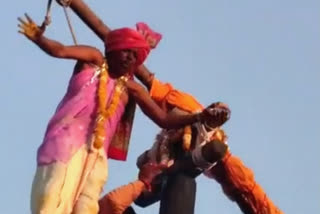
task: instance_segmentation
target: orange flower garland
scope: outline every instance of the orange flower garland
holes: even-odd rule
[[[96,121],[95,126],[93,133],[93,144],[94,148],[99,149],[102,147],[106,137],[105,122],[108,118],[109,117],[115,113],[120,100],[120,98],[125,86],[124,84],[128,79],[127,77],[123,76],[118,79],[116,83],[115,90],[108,108],[107,107],[107,86],[108,78],[109,78],[107,69],[108,69],[107,65],[108,64],[104,63],[101,68],[101,69],[99,77],[99,83],[97,93],[98,91],[98,105]]]
[[[191,146],[192,134],[192,130],[190,125],[184,127],[183,142],[183,149],[186,151],[190,151]]]
[[[215,140],[225,143],[227,142],[227,138],[228,138],[224,130],[219,127],[215,129],[215,131],[211,138],[211,140]]]

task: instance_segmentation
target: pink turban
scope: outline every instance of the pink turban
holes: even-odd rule
[[[114,51],[129,49],[137,49],[137,65],[141,65],[145,60],[150,52],[151,48],[155,48],[158,43],[162,38],[161,34],[159,34],[153,31],[144,23],[138,23],[136,26],[138,30],[134,30],[129,28],[122,28],[111,31],[108,35],[105,41],[106,49],[107,47],[107,52]]]

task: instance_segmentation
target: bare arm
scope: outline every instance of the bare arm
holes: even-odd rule
[[[100,213],[117,214],[122,214],[138,197],[145,189],[151,191],[151,184],[155,177],[157,177],[163,170],[167,168],[165,165],[161,165],[150,163],[148,163],[142,166],[138,176],[140,180],[137,180],[127,185],[118,188],[109,193],[101,199],[99,201]]]
[[[103,64],[104,61],[103,56],[100,51],[92,47],[88,46],[78,45],[80,46],[65,46],[57,41],[51,40],[43,36],[43,29],[39,28],[27,14],[26,16],[27,20],[22,20],[24,19],[19,18],[20,24],[19,23],[20,30],[19,32],[23,34],[30,40],[35,43],[38,47],[51,56],[59,58],[69,59],[73,59],[90,63],[92,63],[99,66]]]
[[[200,113],[201,114],[180,115],[176,114],[169,114],[162,110],[151,98],[146,90],[139,84],[133,81],[129,80],[126,84],[129,92],[134,98],[144,113],[153,121],[162,128],[169,128],[167,129],[175,128],[179,128],[185,125],[191,124],[203,119],[204,119],[204,114]]]
[[[118,214],[122,214],[133,202],[141,194],[144,189],[145,191],[145,185],[142,181],[138,180],[135,181],[130,183],[126,185],[120,187],[110,192],[102,198],[99,201],[99,206],[100,210],[99,213]]]
[[[34,41],[34,43],[38,46],[44,51],[51,56],[58,58],[71,59],[73,59],[90,63],[100,66],[103,64],[103,57],[99,50],[89,46],[77,45],[79,46],[65,46],[62,44],[56,41],[45,38],[47,37],[41,36],[40,38]]]
[[[144,86],[146,86],[149,91],[150,91],[152,84],[152,82],[154,78],[154,74],[150,72],[148,68],[143,65],[141,65],[141,67],[140,65],[135,73],[135,76],[139,79]]]

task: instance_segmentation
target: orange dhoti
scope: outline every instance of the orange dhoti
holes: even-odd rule
[[[228,152],[224,159],[206,173],[206,175],[210,177],[215,179],[221,186],[224,192],[229,198],[231,200],[236,202],[244,214],[282,214],[283,212],[278,208],[274,204],[268,197],[260,185],[256,183],[253,172],[249,168],[245,166],[243,162],[237,157]]]
[[[239,158],[233,155],[228,151],[225,157],[206,173],[208,176],[213,178],[221,185],[224,192],[231,200],[236,202],[242,211],[246,214],[283,214],[273,203],[268,197],[260,185],[256,183],[253,172],[247,167],[244,164]],[[193,97],[190,95],[175,89],[171,84],[163,83],[156,79],[153,79],[150,95],[164,110],[169,106],[178,108],[191,113],[203,109],[202,105]]]

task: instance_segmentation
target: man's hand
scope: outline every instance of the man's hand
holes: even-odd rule
[[[139,156],[138,157],[136,163],[137,166],[140,170],[149,160],[148,154],[149,150],[148,150],[146,151]]]
[[[45,29],[45,25],[43,25],[40,27],[38,27],[36,23],[26,14],[25,13],[26,20],[23,20],[25,19],[19,17],[18,20],[20,23],[19,25],[18,23],[19,30],[18,32],[24,35],[29,39],[32,41],[35,41],[41,37]]]
[[[155,178],[156,177],[164,171],[167,167],[166,165],[154,163],[147,163],[141,167],[138,177],[140,181],[142,181],[146,186],[149,191],[151,191],[151,183]]]
[[[231,112],[229,108],[226,104],[219,102],[215,103],[214,103],[209,106],[202,112],[201,117],[202,121],[208,126],[212,128],[214,128],[222,125],[230,118]]]

